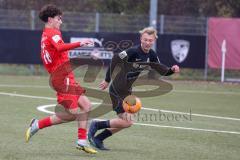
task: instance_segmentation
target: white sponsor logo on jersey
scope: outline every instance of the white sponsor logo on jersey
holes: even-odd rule
[[[59,43],[57,42],[62,39],[61,38],[59,35],[54,35],[52,38],[55,43]]]
[[[171,43],[171,48],[172,54],[175,60],[179,63],[183,62],[186,58],[188,54],[190,46],[190,42],[185,40],[173,40]]]
[[[147,58],[147,62],[150,62],[150,60],[151,59]]]
[[[127,55],[126,51],[123,51],[119,53],[119,57],[122,59],[124,59]]]

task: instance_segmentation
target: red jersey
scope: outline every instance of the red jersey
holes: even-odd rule
[[[50,74],[53,72],[64,63],[69,61],[68,54],[68,50],[75,48],[80,47],[80,42],[72,43],[64,43],[61,33],[58,29],[49,28],[45,28],[42,35],[41,44],[41,57],[44,65],[46,69]]]
[[[44,66],[51,76],[50,80],[51,82],[52,87],[57,91],[58,101],[62,101],[62,99],[66,98],[64,94],[71,95],[79,95],[84,92],[85,92],[83,88],[80,87],[80,85],[76,84],[73,72],[71,72],[71,66],[69,62],[68,51],[69,50],[75,48],[80,47],[80,42],[72,43],[64,43],[61,33],[58,29],[49,28],[45,28],[42,34],[41,45],[41,56]]]

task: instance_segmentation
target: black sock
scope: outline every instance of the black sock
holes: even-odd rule
[[[95,138],[100,139],[98,140],[102,141],[107,138],[111,136],[112,136],[112,132],[110,130],[106,129],[105,130],[98,134]]]
[[[98,121],[97,124],[97,128],[98,130],[108,128],[110,128],[110,120],[105,120],[107,121]]]

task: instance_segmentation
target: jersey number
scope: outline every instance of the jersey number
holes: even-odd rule
[[[46,50],[43,55],[44,62],[45,64],[49,64],[52,63],[52,60],[48,52]]]
[[[43,41],[41,42],[41,46],[43,57],[43,59],[45,64],[49,64],[52,63],[52,60],[49,53],[48,52],[45,48],[45,45]]]

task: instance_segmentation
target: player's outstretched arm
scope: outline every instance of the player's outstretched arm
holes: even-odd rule
[[[58,43],[60,41],[57,41],[57,43],[54,41],[52,43],[58,52],[62,52],[73,49],[75,48],[88,46],[93,44],[93,41],[88,39],[84,40],[80,41],[82,42],[67,43]]]
[[[174,65],[170,68],[163,64],[155,62],[149,62],[151,63],[147,62],[140,63],[142,62],[138,63],[141,64],[152,66],[151,67],[151,68],[158,72],[160,75],[165,76],[169,76],[175,73],[179,73],[180,70],[178,65]]]

